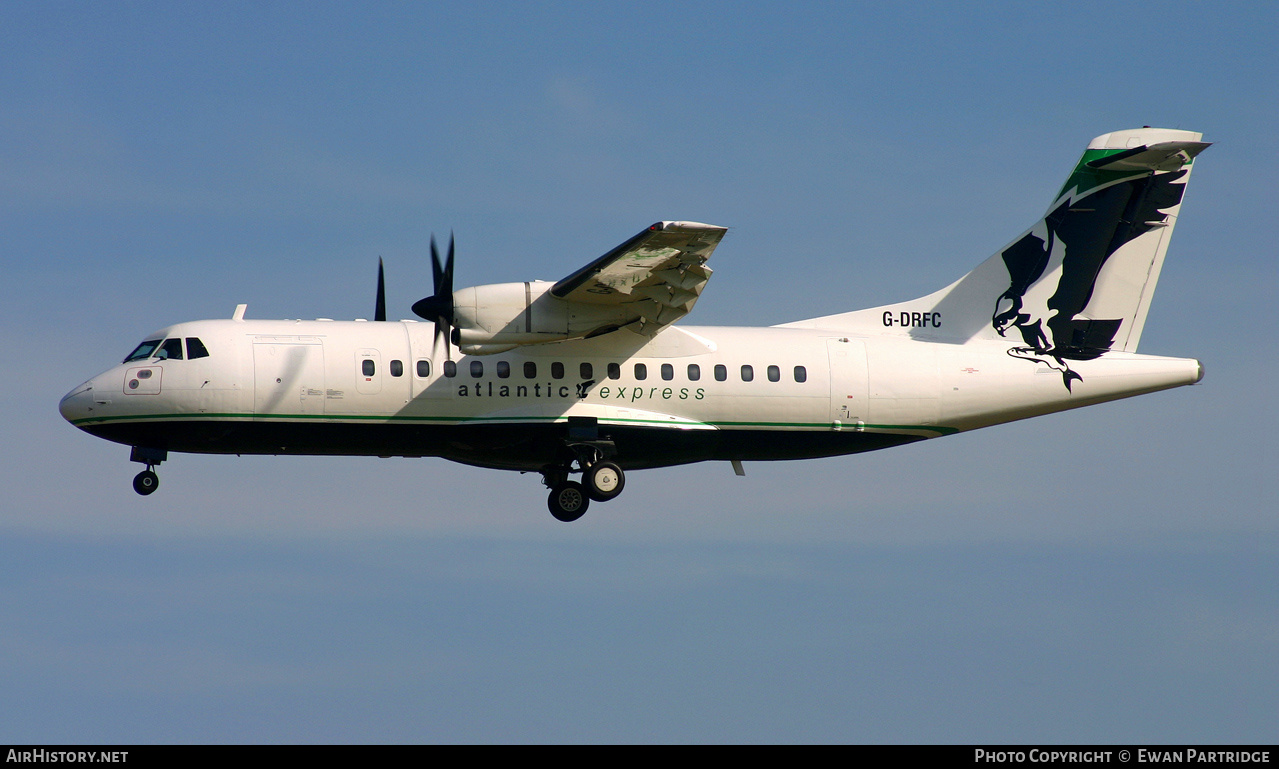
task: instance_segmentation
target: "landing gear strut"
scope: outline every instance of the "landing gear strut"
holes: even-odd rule
[[[146,496],[152,494],[157,490],[159,483],[158,477],[152,468],[167,459],[167,450],[156,449],[134,446],[131,450],[130,460],[144,464],[147,468],[133,478],[133,488],[140,495]]]

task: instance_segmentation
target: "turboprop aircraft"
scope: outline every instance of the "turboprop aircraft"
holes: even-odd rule
[[[248,320],[241,304],[230,319],[178,323],[150,334],[119,364],[69,391],[59,409],[76,428],[131,447],[131,460],[147,466],[133,481],[138,494],[152,494],[159,483],[154,469],[172,452],[437,457],[483,467],[540,473],[549,491],[548,508],[559,521],[577,520],[592,501],[607,502],[622,493],[627,471],[711,460],[729,461],[740,476],[743,461],[802,459],[864,452],[1198,382],[1203,370],[1198,360],[1138,355],[1137,348],[1195,157],[1207,146],[1199,132],[1146,128],[1102,134],[1090,143],[1041,220],[951,286],[911,301],[762,328],[674,326],[693,308],[712,274],[706,265],[727,229],[686,220],[658,222],[556,283],[531,281],[453,289],[454,243],[443,262],[432,238],[434,292],[411,308],[424,321],[387,321],[381,263],[373,321]]]

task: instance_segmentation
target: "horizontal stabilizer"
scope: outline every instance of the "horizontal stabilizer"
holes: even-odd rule
[[[1175,171],[1192,161],[1194,157],[1208,147],[1211,143],[1183,141],[1179,142],[1163,142],[1147,146],[1140,146],[1086,162],[1088,167],[1099,170],[1118,171]]]

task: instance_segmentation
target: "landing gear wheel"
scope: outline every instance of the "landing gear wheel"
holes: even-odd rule
[[[600,502],[608,501],[618,496],[623,490],[625,483],[625,476],[620,467],[612,462],[602,461],[591,465],[585,472],[583,478],[587,493],[592,500]]]
[[[552,515],[558,520],[564,522],[576,521],[586,512],[590,501],[582,485],[573,481],[564,481],[554,486],[551,491],[548,500],[548,507]]]
[[[133,484],[134,490],[141,495],[148,495],[157,490],[159,481],[156,473],[149,469],[139,473],[134,479]]]

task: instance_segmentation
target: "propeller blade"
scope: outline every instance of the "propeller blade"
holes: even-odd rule
[[[451,361],[451,347],[449,344],[447,334],[442,325],[444,325],[441,321],[437,321],[435,334],[433,340],[433,346],[432,350],[433,356],[438,362],[438,354],[442,338],[444,341],[445,357],[446,361]]]
[[[439,253],[436,243],[434,234],[431,234],[430,247],[432,261],[433,281],[433,291],[438,295],[443,274],[443,269],[440,262]]]
[[[441,293],[448,298],[448,313],[444,319],[443,326],[446,343],[446,360],[451,360],[452,337],[457,333],[456,329],[453,325],[454,321],[454,312],[453,289],[455,242],[453,233],[451,230],[448,254],[444,270],[444,279],[443,286],[437,289],[437,293]],[[440,324],[437,324],[437,334],[440,329]]]
[[[386,310],[385,289],[383,259],[379,257],[377,292],[374,317],[374,321],[386,321]]]
[[[440,331],[438,322],[437,322],[435,332],[433,336],[433,341],[431,355],[432,359],[436,362],[436,366],[439,364],[440,340]]]
[[[451,230],[450,235],[450,241],[447,260],[444,271],[444,276],[445,282],[442,290],[450,297],[450,303],[452,298],[453,290],[454,258],[454,236]],[[438,294],[440,292],[440,288],[436,288]]]
[[[451,360],[450,332],[454,319],[453,281],[454,259],[454,240],[451,233],[447,260],[442,266],[434,234],[430,243],[434,294],[420,300],[412,306],[413,312],[421,318],[435,322],[435,347],[438,348],[440,335],[444,337],[446,353],[446,359]]]

